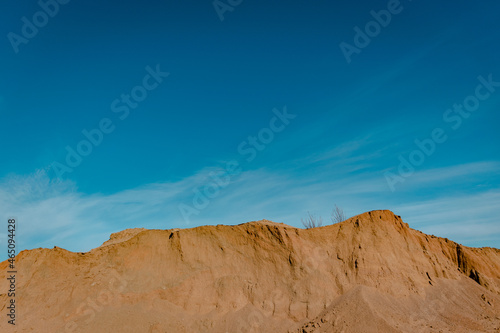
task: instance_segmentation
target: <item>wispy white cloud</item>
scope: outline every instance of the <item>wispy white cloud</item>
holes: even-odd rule
[[[491,246],[500,247],[500,190],[496,189],[482,192],[464,195],[457,195],[449,197],[439,198],[397,206],[395,208],[412,226],[425,232],[452,239],[453,240],[463,242],[472,246],[483,246],[487,244]]]
[[[88,195],[79,192],[72,182],[64,181],[52,181],[44,171],[39,171],[32,175],[25,177],[15,176],[9,177],[0,184],[0,203],[2,207],[2,214],[13,214],[2,216],[4,220],[11,216],[15,217],[18,221],[18,227],[17,238],[21,248],[42,246],[47,247],[53,245],[66,246],[72,249],[87,250],[100,244],[104,239],[95,239],[95,233],[108,233],[140,224],[151,227],[155,224],[159,227],[158,219],[162,216],[162,211],[169,201],[182,190],[188,181],[172,184],[154,184],[109,195],[96,194]],[[164,228],[168,227],[165,219]]]
[[[481,162],[476,162],[431,169],[419,171],[413,175],[408,177],[408,183],[421,185],[427,183],[438,183],[445,182],[451,179],[468,176],[469,177],[480,174],[497,174],[500,169],[500,162],[494,161],[483,161]]]
[[[418,172],[414,175],[415,183],[409,181],[403,193],[388,192],[383,175],[377,171],[364,172],[360,175],[333,168],[327,164],[323,169],[297,174],[295,168],[247,170],[233,179],[227,187],[221,188],[217,196],[187,224],[178,210],[179,204],[192,204],[195,189],[200,188],[212,181],[208,174],[216,169],[208,168],[180,181],[150,184],[112,194],[84,194],[70,181],[51,180],[43,170],[27,176],[12,175],[0,181],[0,201],[2,221],[14,215],[18,220],[18,249],[38,247],[50,247],[55,245],[75,251],[85,251],[100,245],[113,232],[134,227],[158,228],[191,227],[207,224],[236,224],[265,218],[300,227],[300,219],[308,210],[322,216],[327,223],[333,205],[337,204],[345,209],[347,215],[353,215],[374,209],[392,209],[413,227],[470,245],[493,245],[500,240],[499,220],[500,212],[500,190],[474,188],[474,191],[451,192],[448,197],[427,196],[425,200],[416,201],[417,196],[408,195],[408,192],[430,188],[436,183],[445,179],[454,184],[466,183],[473,176],[479,179],[488,179],[499,167],[498,162],[479,162]],[[337,150],[342,158],[353,158],[362,153],[361,146],[354,143],[345,145]]]

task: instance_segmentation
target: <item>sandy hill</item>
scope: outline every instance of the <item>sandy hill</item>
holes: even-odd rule
[[[0,332],[228,332],[232,333],[273,332],[500,332],[500,250],[492,248],[468,248],[446,239],[427,235],[412,229],[392,212],[385,210],[364,213],[337,224],[305,230],[265,220],[232,226],[206,226],[189,229],[158,230],[130,229],[114,234],[101,246],[86,253],[75,253],[59,248],[22,251],[17,257],[18,275],[18,324],[15,331],[6,321],[7,262],[0,263]]]

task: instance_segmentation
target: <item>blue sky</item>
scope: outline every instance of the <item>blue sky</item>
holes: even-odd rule
[[[190,1],[176,2],[163,0],[144,3],[130,1],[8,2],[1,14],[0,113],[0,208],[5,231],[0,230],[0,243],[5,245],[7,217],[17,217],[19,249],[58,246],[81,252],[102,244],[112,232],[133,227],[164,229],[212,224],[235,224],[264,218],[299,227],[308,210],[327,220],[335,203],[350,216],[374,209],[392,209],[414,228],[472,246],[500,246],[500,153],[499,144],[500,79],[498,14],[500,5],[497,1],[440,3],[429,1],[352,1],[339,4],[329,1],[290,1],[283,5],[264,1]],[[67,162],[68,149],[87,154],[70,166]],[[346,55],[344,44],[357,51]],[[84,133],[94,133],[93,144]],[[453,107],[466,103],[468,109]],[[228,173],[228,163],[235,169]]]

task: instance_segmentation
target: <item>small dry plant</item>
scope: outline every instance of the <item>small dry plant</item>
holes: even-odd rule
[[[309,212],[307,218],[304,219],[304,218],[301,219],[302,223],[306,229],[314,228],[322,226],[323,222],[321,217],[315,218],[317,217]]]
[[[336,204],[334,209],[333,209],[331,217],[332,223],[339,223],[345,221],[346,219],[343,209],[339,208]]]

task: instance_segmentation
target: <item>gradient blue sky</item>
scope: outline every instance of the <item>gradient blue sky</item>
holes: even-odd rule
[[[58,246],[81,251],[100,245],[113,232],[132,227],[158,228],[191,227],[204,224],[235,224],[264,218],[297,226],[308,211],[320,215],[327,221],[334,203],[344,208],[348,216],[375,209],[391,209],[418,230],[453,239],[466,245],[500,247],[500,130],[500,88],[496,88],[456,130],[442,118],[446,111],[476,92],[480,76],[500,82],[500,52],[499,1],[404,1],[400,3],[401,12],[392,16],[391,22],[347,63],[339,45],[342,41],[353,45],[356,25],[363,29],[373,18],[369,12],[386,9],[389,1],[288,1],[282,4],[244,0],[220,19],[211,1],[70,1],[15,53],[7,34],[22,34],[23,16],[31,20],[41,8],[36,1],[6,2],[1,14],[0,113],[0,218],[4,221],[0,245],[5,246],[7,217],[17,217],[19,249]],[[96,128],[103,117],[111,119],[116,128],[72,171],[59,178],[51,166],[66,159],[66,145],[75,148],[84,137],[81,130]],[[192,204],[195,189],[211,184],[210,172],[220,172],[231,159],[239,162],[242,170],[208,205],[187,222],[178,211],[181,204]],[[400,156],[407,158],[417,147],[413,141],[428,139],[435,128],[442,128],[448,139],[392,191],[386,180],[387,171],[397,174]],[[142,82],[148,65],[171,74],[122,120],[111,109],[112,102]],[[284,110],[297,116],[250,162],[237,149],[241,143],[270,125],[274,109]]]

